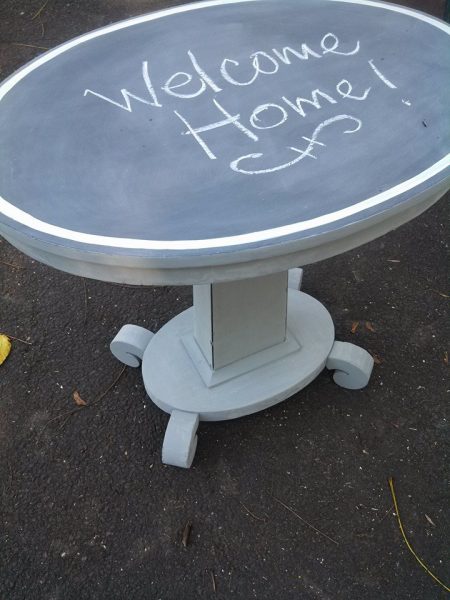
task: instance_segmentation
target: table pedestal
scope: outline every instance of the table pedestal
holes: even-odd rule
[[[125,325],[111,343],[111,350],[118,359],[131,366],[139,366],[142,360],[142,371],[145,388],[152,401],[163,410],[171,414],[163,445],[162,457],[163,463],[190,468],[196,449],[198,420],[211,421],[232,419],[262,410],[291,396],[307,385],[326,367],[335,371],[334,380],[340,386],[352,389],[362,388],[368,383],[374,362],[368,352],[352,344],[335,341],[333,321],[325,307],[313,298],[299,291],[302,269],[293,269],[288,272],[228,283],[194,286],[194,306],[175,317],[155,335],[143,328],[133,325]]]

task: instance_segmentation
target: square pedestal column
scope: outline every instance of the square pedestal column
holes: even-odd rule
[[[194,338],[210,368],[216,370],[278,344],[286,341],[287,298],[288,280],[287,272],[273,274],[240,281],[194,286]]]

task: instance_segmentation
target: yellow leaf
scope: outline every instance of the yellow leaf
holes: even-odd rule
[[[6,335],[2,334],[0,334],[0,365],[5,361],[9,354],[11,349],[11,343],[9,339]]]

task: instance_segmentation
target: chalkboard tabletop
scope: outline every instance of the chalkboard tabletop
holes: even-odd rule
[[[55,266],[54,256],[94,263],[158,269],[204,267],[298,255],[306,248],[318,250],[304,259],[310,261],[335,252],[365,241],[414,216],[449,188],[450,28],[445,23],[419,12],[382,2],[354,0],[222,0],[185,5],[123,21],[83,35],[45,53],[15,73],[0,86],[0,233],[27,252]],[[350,236],[353,242],[338,244]]]

